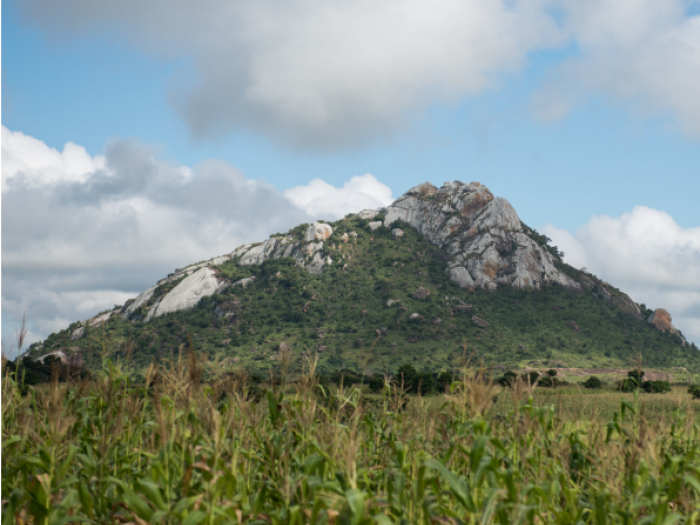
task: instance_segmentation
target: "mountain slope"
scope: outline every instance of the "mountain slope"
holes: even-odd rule
[[[88,363],[95,362],[95,331],[103,321],[109,334],[136,342],[135,369],[141,369],[152,359],[167,355],[191,336],[198,350],[229,365],[262,371],[276,365],[280,348],[289,347],[298,358],[304,350],[319,351],[321,372],[344,368],[374,371],[394,370],[407,361],[420,370],[445,370],[457,365],[464,345],[488,366],[519,367],[530,365],[581,367],[625,367],[636,352],[641,352],[648,367],[683,367],[700,374],[700,354],[694,346],[688,346],[663,313],[644,310],[623,293],[593,276],[563,264],[556,248],[548,246],[545,238],[522,223],[506,199],[497,199],[482,185],[453,182],[438,189],[427,183],[411,189],[386,209],[364,211],[336,222],[301,225],[284,235],[273,235],[264,243],[243,246],[226,255],[175,272],[119,309],[71,326],[31,350],[36,356],[57,350],[84,354]]]

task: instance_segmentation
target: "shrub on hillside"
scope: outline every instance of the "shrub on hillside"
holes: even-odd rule
[[[583,384],[584,387],[588,389],[597,389],[602,388],[603,385],[601,380],[598,377],[594,376],[590,376]]]
[[[496,381],[500,385],[506,387],[510,387],[517,379],[517,374],[512,371],[508,371]]]
[[[700,385],[690,385],[688,389],[688,393],[691,394],[694,399],[700,399]]]
[[[629,377],[622,380],[618,382],[618,389],[622,392],[632,392],[638,389],[639,385],[635,378]]]
[[[655,380],[657,381],[646,381],[642,382],[641,387],[645,392],[650,393],[664,393],[672,391],[669,381]]]
[[[539,372],[535,371],[532,371],[526,374],[523,374],[522,378],[525,383],[531,385],[536,385],[540,376]]]
[[[537,380],[537,385],[541,387],[547,387],[552,388],[558,386],[559,382],[557,378],[550,375],[543,375]]]
[[[379,393],[383,390],[384,384],[384,377],[380,375],[376,375],[370,379],[368,384],[371,392],[375,393]]]
[[[445,371],[440,374],[437,379],[438,387],[438,391],[442,393],[443,392],[450,387],[453,381],[453,375],[449,372]]]

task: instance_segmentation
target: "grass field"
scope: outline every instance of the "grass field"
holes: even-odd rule
[[[484,523],[517,524],[699,523],[700,519],[700,405],[680,386],[666,394],[624,394],[606,389],[589,391],[570,386],[552,389],[532,388],[520,381],[506,390],[484,381],[477,371],[466,369],[443,396],[406,396],[398,385],[387,384],[382,394],[369,394],[365,384],[323,388],[316,383],[315,360],[309,357],[303,375],[290,376],[284,360],[274,384],[253,387],[243,375],[224,374],[202,382],[202,370],[193,352],[147,374],[146,385],[132,385],[120,364],[109,363],[88,383],[53,383],[30,389],[24,397],[9,374],[4,374],[2,386],[2,523],[54,524],[78,521],[89,523],[432,524]]]

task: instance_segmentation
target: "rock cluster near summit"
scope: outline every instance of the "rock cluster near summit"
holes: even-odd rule
[[[397,219],[407,223],[424,235],[433,244],[443,249],[449,256],[447,271],[452,281],[464,289],[482,288],[494,291],[499,284],[522,289],[529,287],[536,290],[546,283],[556,283],[573,290],[582,289],[577,282],[556,269],[551,253],[526,234],[518,215],[508,201],[502,198],[495,198],[487,188],[478,182],[467,184],[456,181],[446,183],[439,189],[429,183],[424,183],[409,190],[386,209],[383,225],[389,228]]]

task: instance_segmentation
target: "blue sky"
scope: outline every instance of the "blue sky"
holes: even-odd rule
[[[454,11],[452,26],[436,15],[435,28],[418,25],[423,17],[413,1],[406,4],[410,42],[389,23],[393,13],[372,13],[370,4],[345,2],[343,17],[370,36],[354,41],[325,34],[316,22],[321,11],[331,27],[339,18],[326,7],[276,20],[274,1],[263,1],[254,9],[229,14],[240,21],[222,29],[220,22],[158,2],[124,2],[122,7],[87,7],[78,0],[66,2],[60,9],[42,0],[6,1],[2,13],[2,123],[9,133],[20,133],[60,152],[68,141],[83,147],[91,159],[105,155],[110,146],[129,140],[134,148],[147,148],[157,165],[196,167],[209,158],[227,162],[242,178],[268,184],[280,193],[319,178],[339,189],[353,177],[370,173],[396,197],[411,186],[427,180],[439,185],[447,180],[479,181],[512,203],[525,223],[546,231],[575,255],[614,282],[630,272],[599,262],[591,232],[592,216],[607,215],[620,222],[641,208],[668,215],[677,231],[658,234],[663,243],[676,235],[678,244],[662,246],[672,260],[696,261],[700,220],[696,198],[700,193],[700,112],[694,93],[700,92],[700,65],[690,51],[700,52],[697,2],[626,1],[621,12],[610,11],[591,0],[589,10],[555,1],[539,11],[515,2],[515,13],[479,2],[466,14],[446,0],[443,7]],[[692,271],[682,283],[664,276],[650,283],[648,272],[622,282],[638,301],[666,306],[687,332],[700,341],[700,283]],[[46,276],[40,296],[52,286],[61,294],[102,294],[105,301],[88,302],[70,314],[80,315],[135,291],[169,263],[158,259],[140,280],[99,282],[99,268],[76,269],[60,283]],[[3,291],[3,319],[15,319],[26,302]],[[66,319],[37,307],[35,315],[52,317],[34,331],[39,338]],[[460,51],[462,35],[471,31],[479,52]],[[485,35],[468,21],[476,17],[500,36]],[[16,267],[3,264],[5,290]],[[3,256],[15,255],[9,242],[3,242]],[[627,237],[618,244],[633,247],[638,239]],[[316,51],[325,44],[331,60]],[[212,243],[198,246],[199,250],[219,248]],[[83,285],[76,275],[92,274]],[[445,42],[430,48],[445,33]],[[214,12],[221,3],[209,2]]]

